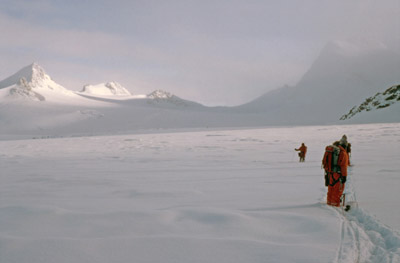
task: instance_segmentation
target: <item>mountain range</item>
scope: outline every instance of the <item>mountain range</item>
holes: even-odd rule
[[[0,135],[39,135],[104,134],[120,132],[129,132],[147,129],[223,127],[281,125],[314,125],[340,123],[339,118],[351,110],[346,116],[341,118],[343,123],[368,122],[400,121],[399,114],[398,99],[393,100],[390,105],[377,114],[363,113],[363,118],[353,117],[362,113],[355,105],[365,105],[364,100],[374,94],[390,94],[385,89],[400,84],[400,55],[381,45],[356,45],[346,42],[335,41],[328,44],[321,52],[319,56],[300,81],[294,86],[287,86],[271,91],[248,103],[234,107],[207,107],[196,102],[185,100],[166,91],[157,90],[146,95],[132,95],[127,88],[116,82],[111,82],[84,86],[80,92],[69,90],[56,82],[35,62],[0,82]]]

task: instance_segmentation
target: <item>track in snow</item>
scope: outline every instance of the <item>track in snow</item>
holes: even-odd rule
[[[338,217],[341,222],[341,239],[338,249],[337,258],[334,262],[341,263],[359,263],[368,262],[391,263],[400,263],[400,237],[399,233],[395,232],[391,229],[378,221],[378,220],[356,205],[352,207],[349,212],[345,212],[342,208],[338,209],[334,208]],[[355,189],[351,179],[354,175],[350,173],[349,179],[346,185],[346,199],[357,205],[357,202]]]

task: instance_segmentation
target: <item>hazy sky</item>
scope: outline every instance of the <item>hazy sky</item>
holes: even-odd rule
[[[381,41],[390,48],[400,52],[400,0],[241,0],[142,0],[110,0],[0,0],[0,79],[4,79],[26,65],[37,61],[54,80],[68,89],[79,90],[86,84],[96,84],[109,81],[117,81],[134,94],[147,94],[156,89],[166,90],[186,99],[194,100],[207,105],[235,105],[250,101],[268,91],[287,84],[294,85],[307,70],[325,45],[332,40]]]

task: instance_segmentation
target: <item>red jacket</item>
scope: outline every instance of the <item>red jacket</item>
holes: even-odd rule
[[[299,151],[302,153],[306,154],[307,150],[307,147],[304,145],[303,145],[299,148],[294,150]]]

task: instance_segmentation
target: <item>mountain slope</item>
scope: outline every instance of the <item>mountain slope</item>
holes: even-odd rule
[[[382,46],[362,47],[341,42],[332,42],[325,47],[318,58],[296,86],[290,87],[285,87],[269,92],[253,101],[239,107],[240,111],[255,112],[264,112],[264,121],[273,124],[323,124],[336,122],[343,113],[343,109],[347,109],[356,104],[361,103],[363,98],[379,91],[379,87],[392,85],[400,81],[400,56]]]
[[[400,121],[400,85],[389,87],[386,91],[385,91],[368,98],[359,106],[355,106],[346,114],[339,119],[344,120],[348,120],[361,115],[365,118],[372,117],[368,119],[375,121],[376,122],[389,121],[397,120],[395,121]]]

